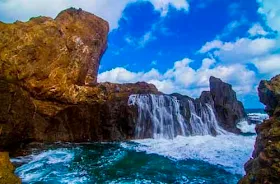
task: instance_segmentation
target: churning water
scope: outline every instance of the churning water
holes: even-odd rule
[[[31,153],[28,156],[13,158],[12,162],[17,165],[16,174],[22,179],[23,183],[70,183],[74,184],[91,183],[158,183],[225,184],[233,184],[237,183],[244,173],[243,165],[250,157],[253,150],[255,138],[254,129],[254,125],[250,125],[246,122],[239,123],[240,129],[251,132],[249,135],[236,135],[228,133],[220,128],[217,121],[213,110],[210,105],[205,104],[198,109],[191,100],[188,101],[189,109],[189,121],[181,114],[180,105],[177,98],[163,95],[132,95],[129,99],[129,105],[136,105],[138,108],[138,118],[136,124],[136,136],[138,140],[116,143],[95,143],[73,144],[58,144],[34,146],[26,149]],[[210,136],[214,133],[218,136]],[[262,113],[260,118],[265,116]]]

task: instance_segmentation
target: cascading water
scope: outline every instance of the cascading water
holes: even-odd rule
[[[179,135],[185,136],[198,135],[214,135],[226,133],[219,126],[212,108],[209,104],[205,104],[200,106],[200,113],[195,107],[193,101],[189,100],[188,103],[190,115],[190,118],[188,119],[183,116],[180,109],[180,104],[176,97],[167,95],[162,95],[146,94],[144,95],[137,94],[129,96],[128,105],[133,105],[137,106],[138,110],[138,116],[136,124],[135,134],[136,138],[163,138],[170,139],[174,138]]]
[[[137,105],[138,109],[138,117],[136,127],[136,138],[168,138],[168,139],[176,137],[177,135],[181,135],[185,136],[187,133],[187,128],[184,119],[180,113],[179,104],[176,98],[165,95],[154,95],[130,95],[128,103],[130,105]]]
[[[202,105],[201,103],[200,106],[200,113],[197,113],[197,111],[193,102],[194,101],[189,100],[188,103],[191,116],[189,122],[191,129],[191,135],[211,135],[224,134],[227,132],[220,127],[219,128],[218,122],[216,118],[215,114],[211,106],[212,105],[206,104]]]

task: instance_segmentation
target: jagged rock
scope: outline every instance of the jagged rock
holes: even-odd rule
[[[240,131],[236,126],[239,121],[246,118],[246,113],[244,108],[242,102],[238,101],[236,96],[236,92],[233,90],[231,85],[223,82],[223,81],[219,79],[214,77],[210,77],[210,93],[212,97],[214,104],[214,107],[216,111],[217,117],[218,120],[221,126],[226,130],[236,133],[240,133]]]
[[[261,102],[266,105],[266,109],[269,113],[270,117],[267,121],[266,119],[262,124],[256,126],[257,135],[254,150],[252,157],[245,165],[246,176],[238,183],[243,184],[263,184],[265,183],[270,184],[279,183],[280,179],[280,115],[279,111],[280,107],[280,100],[279,96],[280,88],[280,74],[269,81],[261,81],[259,87],[259,95]]]
[[[236,94],[231,85],[224,82],[220,79],[211,76],[209,80],[210,84],[210,91],[203,91],[198,99],[193,99],[189,97],[178,94],[172,94],[180,101],[181,111],[182,113],[188,121],[190,117],[189,101],[192,101],[198,114],[201,114],[201,109],[206,103],[212,106],[215,112],[218,121],[220,126],[224,129],[230,132],[236,133],[238,134],[242,132],[236,127],[237,123],[244,119],[248,118],[247,117],[245,110],[242,103],[237,100]],[[217,135],[218,132],[212,131],[211,135]]]
[[[9,156],[7,152],[0,152],[0,184],[20,184],[21,182],[21,181],[18,177],[13,174],[14,170],[14,167],[10,161]]]
[[[265,105],[266,105],[266,111],[267,111],[269,115],[273,115],[275,110],[280,110],[276,108],[279,108],[280,104],[280,75],[279,75],[269,80],[271,81],[261,81],[259,86],[258,89],[260,101]]]

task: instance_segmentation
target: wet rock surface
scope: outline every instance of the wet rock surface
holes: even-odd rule
[[[258,89],[261,102],[266,105],[266,109],[270,116],[269,120],[265,120],[262,124],[256,126],[257,136],[254,149],[252,157],[245,165],[246,176],[238,183],[243,184],[275,184],[279,183],[280,179],[280,115],[279,111],[280,107],[279,105],[280,99],[280,74],[269,81],[261,81]]]

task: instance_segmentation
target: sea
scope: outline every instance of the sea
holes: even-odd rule
[[[245,173],[244,169],[244,165],[250,158],[253,150],[256,137],[255,128],[256,124],[263,123],[261,122],[269,116],[261,109],[247,109],[249,119],[253,119],[250,124],[245,120],[240,122],[238,126],[242,131],[242,135],[237,135],[230,133],[214,136],[207,135],[203,136],[190,136],[188,137],[178,136],[173,139],[151,139],[135,140],[124,142],[91,142],[75,144],[71,143],[39,144],[32,144],[25,148],[26,155],[12,158],[10,159],[16,167],[15,173],[22,179],[23,184],[72,184],[105,183],[111,184],[122,183],[137,183],[141,184],[158,183],[175,183],[204,184],[236,184],[242,177]]]

